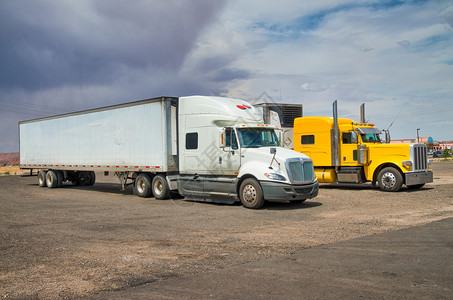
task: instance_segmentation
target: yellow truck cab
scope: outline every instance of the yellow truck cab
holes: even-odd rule
[[[373,186],[377,183],[382,191],[399,191],[403,184],[413,189],[421,188],[425,183],[433,182],[433,174],[429,166],[429,162],[427,158],[427,148],[425,144],[418,143],[408,144],[389,144],[390,137],[386,134],[386,142],[381,141],[380,135],[381,131],[372,125],[364,122],[364,107],[361,115],[362,123],[347,119],[337,117],[335,100],[334,105],[334,117],[302,117],[294,119],[294,150],[304,153],[312,159],[318,182],[323,183],[362,183],[371,181]]]

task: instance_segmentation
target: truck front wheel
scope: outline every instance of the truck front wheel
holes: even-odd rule
[[[403,178],[400,172],[396,169],[392,167],[386,167],[381,170],[378,175],[378,180],[379,186],[382,191],[389,192],[394,192],[399,191],[403,183]]]
[[[258,209],[262,207],[264,203],[264,199],[262,189],[259,183],[255,179],[251,178],[247,178],[241,183],[239,191],[239,195],[241,202],[245,207],[253,209]]]
[[[153,179],[152,184],[152,191],[155,198],[160,200],[167,199],[170,197],[170,190],[167,181],[165,177],[160,175],[156,175]]]

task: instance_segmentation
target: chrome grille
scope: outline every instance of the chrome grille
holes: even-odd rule
[[[314,171],[313,164],[311,161],[305,161],[303,165],[304,167],[304,177],[305,181],[309,181],[313,180],[314,175]]]
[[[411,160],[413,161],[414,165],[414,171],[422,170],[426,170],[428,168],[427,151],[427,147],[423,144],[414,144],[411,153]]]
[[[291,182],[296,183],[310,182],[313,180],[314,176],[314,172],[313,165],[312,161],[306,161],[299,159],[292,159],[288,161],[287,161],[286,165],[288,174],[290,178]]]

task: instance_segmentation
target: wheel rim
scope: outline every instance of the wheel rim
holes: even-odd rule
[[[386,172],[382,177],[382,184],[383,184],[385,188],[391,188],[395,186],[396,182],[396,178],[394,174],[390,172]]]
[[[243,191],[243,198],[246,202],[250,203],[255,201],[256,199],[256,190],[254,186],[252,185],[246,185]]]
[[[163,190],[163,185],[161,181],[162,180],[156,180],[154,183],[153,190],[155,195],[161,195]]]
[[[49,187],[51,187],[53,182],[52,174],[51,172],[53,171],[49,171],[46,175],[46,185]]]
[[[146,186],[145,180],[143,178],[139,178],[137,182],[137,189],[140,194],[144,193]]]
[[[42,173],[40,173],[38,177],[39,184],[41,185],[45,184],[43,183],[46,182],[46,180]]]

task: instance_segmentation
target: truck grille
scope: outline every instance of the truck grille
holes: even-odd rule
[[[314,172],[313,165],[312,161],[306,161],[299,159],[290,159],[286,164],[288,174],[292,183],[301,183],[312,182],[314,177]]]
[[[411,153],[411,160],[413,161],[414,165],[414,171],[425,170],[428,168],[427,151],[427,147],[423,144],[414,144],[410,146],[412,146]]]

